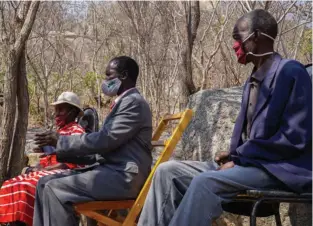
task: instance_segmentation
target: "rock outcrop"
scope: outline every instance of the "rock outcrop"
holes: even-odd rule
[[[45,131],[44,129],[38,128],[31,128],[33,129],[29,129],[26,136],[25,153],[25,154],[28,158],[28,166],[35,166],[39,161],[39,156],[42,154],[40,153],[32,153],[32,151],[36,146],[34,140],[34,136],[36,133],[40,133]]]
[[[202,161],[211,161],[213,156],[218,152],[223,151],[228,151],[230,139],[235,121],[239,112],[242,92],[242,87],[234,87],[234,88],[214,90],[209,90],[201,91],[190,97],[188,107],[194,111],[194,115],[192,121],[184,133],[182,140],[182,147],[181,151],[177,152],[176,158],[197,160]]]

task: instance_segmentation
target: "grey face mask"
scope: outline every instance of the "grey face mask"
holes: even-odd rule
[[[115,78],[111,80],[104,80],[101,87],[104,94],[108,96],[112,97],[117,95],[118,91],[119,90],[122,83],[120,79],[119,78]]]

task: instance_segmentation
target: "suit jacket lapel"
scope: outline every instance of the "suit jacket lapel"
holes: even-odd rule
[[[281,59],[280,55],[276,54],[273,63],[268,72],[266,76],[261,84],[260,90],[258,96],[258,98],[255,109],[252,119],[252,123],[260,112],[267,101],[270,95],[272,90],[272,86],[273,80],[275,76],[277,69],[280,63]]]
[[[238,118],[237,118],[234,130],[234,134],[236,138],[234,138],[235,145],[234,148],[236,148],[239,144],[240,138],[242,134],[243,128],[245,121],[246,114],[248,102],[250,90],[250,84],[248,81],[244,87],[242,101],[242,106],[239,113]]]
[[[240,132],[242,132],[243,127],[245,120],[247,109],[248,103],[250,92],[250,86],[251,86],[250,82],[247,82],[247,84],[243,94],[242,103],[242,108],[240,112],[240,119],[243,121],[239,124],[241,124]]]
[[[126,92],[125,95],[122,96],[113,107],[110,112],[107,116],[104,121],[104,123],[112,117],[112,115],[114,115],[116,111],[118,105],[121,103],[122,99],[134,93],[139,93],[137,89],[133,89],[127,92],[126,90],[127,94]]]

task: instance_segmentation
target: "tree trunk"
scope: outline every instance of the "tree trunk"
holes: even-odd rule
[[[18,63],[16,60],[15,51],[10,51],[7,62],[6,61],[7,65],[4,82],[4,104],[2,121],[1,125],[0,144],[0,186],[7,178],[7,169],[9,165],[8,163],[12,140],[13,138],[15,117],[16,111],[16,102],[17,80]]]
[[[25,149],[26,137],[28,123],[29,103],[28,83],[27,78],[26,68],[25,49],[21,54],[19,61],[19,68],[17,78],[17,88],[18,86],[17,93],[17,116],[13,141],[13,145],[11,153],[10,166],[8,173],[8,177],[12,177],[17,176],[25,165],[24,150]]]
[[[12,173],[16,172],[10,168],[17,166],[21,159],[21,155],[24,151],[26,132],[28,120],[28,116],[29,104],[27,84],[25,64],[25,45],[31,31],[39,5],[40,1],[33,1],[31,2],[24,2],[25,5],[21,4],[22,10],[22,16],[16,15],[14,16],[15,20],[15,29],[14,33],[18,35],[16,39],[12,44],[7,41],[4,45],[6,46],[5,56],[6,60],[6,67],[4,87],[4,107],[1,125],[0,142],[0,185],[10,176],[8,173],[8,168]],[[16,100],[18,97],[18,116],[16,120],[17,127],[15,123],[16,105]],[[10,151],[12,158],[9,162]],[[17,90],[17,85],[19,86]]]
[[[184,72],[181,81],[181,94],[180,108],[181,110],[186,107],[190,95],[196,92],[196,88],[193,81],[192,68],[192,53],[195,37],[196,39],[197,31],[200,21],[200,6],[199,1],[187,1],[189,2],[184,2],[185,6],[186,23],[187,41],[185,48],[182,53],[182,68]]]

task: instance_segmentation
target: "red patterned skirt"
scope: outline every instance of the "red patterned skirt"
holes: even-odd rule
[[[63,172],[68,170],[53,170],[51,171],[42,171],[32,172],[28,174],[23,174],[11,179],[4,182],[0,190],[0,223],[5,223],[9,222],[20,221],[25,223],[29,226],[33,226],[33,219],[35,196],[36,186],[38,181],[41,177],[54,174]]]

